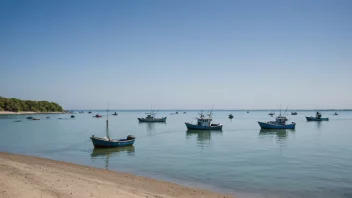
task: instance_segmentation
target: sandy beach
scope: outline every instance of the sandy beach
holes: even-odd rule
[[[219,197],[223,198],[234,196],[225,195],[204,190],[191,188],[172,183],[134,175],[101,169],[69,163],[34,157],[5,153],[0,152],[0,197],[4,198],[13,197],[83,197],[117,197],[122,198],[153,197],[157,198],[180,197]]]
[[[65,112],[40,112],[24,111],[15,112],[7,111],[0,111],[0,115],[18,115],[33,114],[62,114]]]

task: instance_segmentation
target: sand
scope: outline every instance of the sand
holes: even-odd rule
[[[205,190],[191,188],[172,183],[135,175],[95,168],[58,161],[28,156],[18,155],[0,152],[0,198],[17,197],[35,198],[40,197],[108,197],[129,198],[146,197],[150,198],[193,197],[205,198],[206,197],[217,197],[225,198],[234,196],[225,195]]]
[[[17,115],[32,114],[63,114],[63,112],[40,112],[24,111],[17,112],[5,111],[0,111],[0,115]]]

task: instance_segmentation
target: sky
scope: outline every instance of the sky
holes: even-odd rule
[[[283,0],[209,1],[205,0],[169,1],[125,0],[103,1],[78,0],[72,1],[6,0],[0,2],[0,96],[24,99],[56,101],[66,109],[105,109],[109,100],[111,109],[148,109],[151,105],[158,109],[193,109],[210,108],[214,103],[215,109],[278,109],[280,105],[294,109],[337,108],[352,108],[352,0]]]

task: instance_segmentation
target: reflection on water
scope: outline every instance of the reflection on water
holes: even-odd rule
[[[265,138],[275,138],[277,144],[281,146],[281,147],[285,147],[286,145],[286,139],[289,131],[290,132],[294,132],[294,129],[260,129],[259,134],[259,136],[261,136]]]
[[[317,129],[320,130],[321,128],[322,122],[318,121],[319,122],[316,122]]]
[[[112,157],[124,154],[130,155],[134,155],[135,150],[134,146],[126,146],[126,147],[108,148],[94,148],[91,154],[91,158],[94,159],[104,159],[105,161],[105,166],[108,171],[109,159]]]
[[[159,124],[164,125],[166,125],[166,122],[139,122],[140,125],[146,125],[147,130],[147,134],[148,136],[153,135],[153,133],[155,130],[155,126],[156,124],[161,125]]]
[[[186,133],[186,138],[192,137],[193,136],[197,136],[198,145],[203,146],[207,144],[210,144],[211,140],[211,135],[214,134],[221,134],[222,132],[223,131],[215,130],[187,130]]]

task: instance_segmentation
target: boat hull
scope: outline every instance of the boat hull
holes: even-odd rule
[[[329,118],[322,118],[310,117],[306,117],[306,120],[309,121],[329,121]]]
[[[162,117],[164,118],[156,118],[150,119],[142,118],[138,118],[139,122],[166,122],[167,117]]]
[[[221,124],[213,126],[208,127],[206,126],[200,126],[189,123],[186,122],[185,124],[188,130],[222,130],[223,125]]]
[[[296,123],[293,123],[284,125],[269,123],[263,122],[259,122],[258,120],[258,123],[262,129],[295,129],[295,127]]]
[[[128,139],[114,140],[110,140],[110,141],[106,139],[95,137],[91,137],[92,142],[95,148],[110,148],[119,147],[132,146],[134,144],[135,140],[136,139],[126,140]]]

